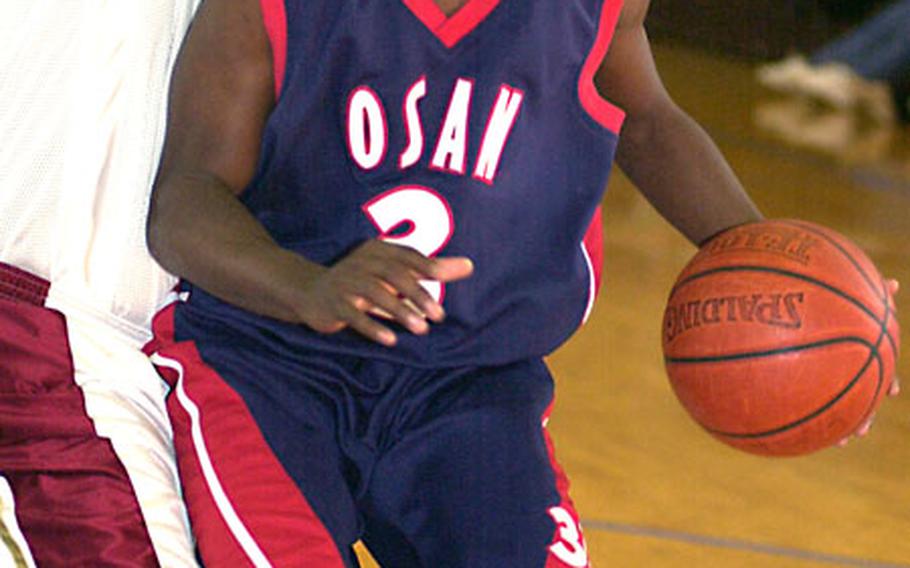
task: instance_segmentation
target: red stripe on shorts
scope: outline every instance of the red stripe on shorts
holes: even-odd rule
[[[175,385],[174,391],[168,399],[168,408],[174,428],[179,467],[192,526],[197,539],[203,563],[208,566],[228,566],[261,565],[266,561],[276,566],[344,567],[343,562],[331,536],[271,450],[241,397],[203,360],[193,341],[174,343],[174,304],[157,315],[153,325],[159,349],[152,357],[164,377]]]
[[[579,516],[569,495],[569,481],[564,471],[556,460],[554,444],[546,428],[546,424],[552,411],[552,402],[542,417],[543,432],[552,468],[556,477],[556,488],[560,497],[560,504],[556,507],[552,507],[549,512],[556,525],[553,541],[550,546],[545,568],[585,568],[589,567],[586,545],[581,528]]]

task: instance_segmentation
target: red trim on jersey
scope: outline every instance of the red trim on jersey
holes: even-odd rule
[[[168,409],[174,428],[175,445],[186,502],[203,561],[210,566],[251,566],[249,542],[275,566],[312,566],[341,568],[344,564],[332,538],[268,445],[242,398],[211,368],[204,363],[194,341],[174,343],[174,304],[156,315],[153,325],[158,344],[165,346],[156,353],[159,371],[175,388],[168,399]],[[205,459],[215,479],[206,476]],[[182,369],[182,373],[166,364],[177,363]],[[242,524],[243,531],[236,531],[238,521]],[[241,543],[241,538],[248,538],[246,545]]]
[[[472,31],[498,6],[501,0],[470,0],[454,14],[448,18],[433,0],[401,0],[415,15],[447,48],[451,48]]]
[[[598,206],[583,239],[583,245],[589,256],[594,273],[595,285],[595,297],[597,292],[600,288],[602,280],[603,246],[602,211],[602,206]]]
[[[284,0],[259,0],[265,28],[271,45],[272,53],[276,100],[280,96],[285,72],[287,53],[287,21]]]
[[[606,0],[602,10],[599,22],[597,35],[593,46],[583,66],[578,85],[579,98],[583,107],[588,114],[604,127],[614,133],[618,134],[622,125],[625,115],[624,111],[602,97],[594,85],[594,77],[609,48],[621,10],[624,0]]]

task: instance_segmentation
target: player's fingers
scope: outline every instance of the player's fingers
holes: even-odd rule
[[[403,296],[393,287],[390,284],[383,282],[383,284],[390,292],[394,294],[408,307],[425,319],[428,315],[422,310],[412,301],[408,298]]]
[[[319,333],[327,334],[331,334],[339,332],[347,326],[346,322],[333,318],[319,318],[319,319],[307,321],[307,325]]]
[[[397,291],[383,282],[373,281],[366,281],[361,284],[358,296],[355,300],[354,307],[361,311],[369,311],[375,307],[392,316],[392,318],[413,333],[418,334],[424,334],[430,329],[422,313],[414,309],[408,304],[402,302],[398,295]],[[368,301],[368,306],[358,305],[359,298]]]
[[[391,330],[375,321],[359,309],[358,310],[352,302],[346,309],[343,309],[340,315],[347,323],[349,327],[369,339],[389,347],[395,346],[397,338]]]
[[[432,298],[419,282],[416,275],[412,272],[404,273],[392,270],[386,270],[382,277],[403,296],[404,300],[420,313],[425,315],[433,321],[439,322],[444,319],[444,311],[441,305]]]
[[[428,257],[409,247],[405,246],[381,242],[377,242],[374,246],[377,254],[374,258],[378,262],[381,267],[387,268],[391,266],[400,265],[403,269],[414,271],[425,277],[432,277],[435,265],[435,260]]]
[[[394,318],[391,314],[380,308],[374,305],[369,307],[367,311],[370,315],[382,318],[388,320],[393,320]],[[395,293],[394,289],[389,286],[384,284],[389,293]]]
[[[852,435],[859,437],[865,437],[869,432],[872,426],[874,419],[874,415],[864,422]],[[843,438],[837,442],[836,446],[841,448],[846,446],[850,440],[850,436]]]
[[[372,306],[367,310],[369,314],[384,319],[390,320],[394,319],[393,315],[375,306]]]
[[[473,271],[473,264],[471,260],[465,257],[455,257],[429,258],[410,248],[396,245],[389,245],[390,249],[387,253],[416,272],[423,277],[441,282],[449,282],[469,277]]]
[[[400,300],[412,309],[423,316],[423,317],[427,317],[425,313],[409,299],[405,297]]]
[[[376,306],[414,334],[422,335],[429,331],[429,326],[423,313],[414,307],[413,303],[404,301],[396,295],[383,294],[381,297],[376,298],[375,303]]]
[[[862,437],[868,434],[872,426],[874,419],[874,417],[867,420],[859,427],[855,433],[855,436]]]
[[[887,279],[887,285],[891,295],[895,295],[899,292],[900,286],[899,282],[895,279]]]
[[[435,265],[434,273],[430,275],[436,280],[442,282],[451,282],[463,279],[468,277],[473,273],[474,267],[473,263],[468,257],[444,257],[434,259]]]
[[[901,390],[899,377],[895,374],[892,379],[890,387],[888,392],[889,396],[897,396]]]

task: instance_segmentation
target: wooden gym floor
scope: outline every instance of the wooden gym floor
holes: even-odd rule
[[[910,358],[904,357],[897,369],[905,378],[903,395],[885,402],[869,435],[841,449],[829,449],[808,457],[776,459],[747,456],[715,441],[690,420],[673,396],[661,365],[660,332],[664,302],[674,277],[695,250],[649,207],[622,176],[615,173],[605,200],[605,283],[590,322],[549,360],[558,384],[556,408],[549,427],[555,440],[557,456],[572,480],[571,492],[582,517],[592,564],[599,567],[812,568],[827,566],[910,567]],[[883,128],[856,114],[834,112],[761,90],[755,83],[751,65],[686,48],[665,45],[654,48],[662,77],[677,101],[711,133],[767,217],[797,217],[830,226],[861,244],[885,274],[903,281],[905,290],[897,303],[910,304],[910,128]],[[910,345],[910,332],[903,332],[903,345]]]

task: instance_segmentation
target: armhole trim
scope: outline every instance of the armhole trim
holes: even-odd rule
[[[264,25],[270,42],[272,53],[276,101],[280,96],[283,84],[287,57],[287,20],[284,0],[260,0],[260,4]]]
[[[595,42],[583,66],[579,79],[578,88],[579,98],[583,108],[593,119],[607,129],[615,134],[619,134],[626,113],[617,106],[602,97],[595,86],[594,77],[610,45],[623,4],[623,0],[605,0],[600,17]]]

